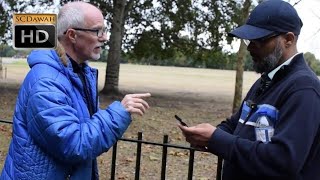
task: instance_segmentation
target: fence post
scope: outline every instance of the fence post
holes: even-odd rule
[[[113,145],[112,158],[111,173],[111,180],[114,180],[115,179],[116,163],[117,149],[117,142]]]
[[[193,175],[193,171],[194,157],[195,150],[194,149],[190,149],[189,163],[188,176],[188,180],[192,180]]]
[[[168,135],[164,135],[163,140],[163,144],[162,159],[161,174],[161,180],[165,180],[166,176],[166,169],[167,155],[167,151],[168,147],[166,145],[168,142]]]
[[[141,148],[142,142],[140,142],[142,139],[142,132],[138,132],[138,139],[139,141],[137,143],[137,147],[136,162],[136,167],[135,176],[135,180],[139,180],[140,174],[140,170],[141,154]]]
[[[222,178],[222,171],[223,159],[221,157],[217,156],[218,158],[217,169],[216,176],[216,180],[221,180]]]

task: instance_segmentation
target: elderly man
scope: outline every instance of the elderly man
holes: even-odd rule
[[[320,84],[318,78],[307,65],[302,54],[297,52],[297,42],[302,23],[296,11],[289,3],[279,0],[269,0],[261,3],[252,11],[246,23],[232,31],[229,35],[246,40],[248,50],[252,58],[255,71],[262,74],[261,78],[256,81],[247,94],[239,111],[216,127],[206,123],[201,124],[191,127],[179,126],[186,138],[192,145],[203,147],[224,159],[222,179],[227,180],[243,179],[248,180],[278,179],[285,180],[308,180],[320,178],[320,128]]]
[[[28,58],[28,63],[31,68],[22,85],[17,99],[13,122],[13,135],[9,150],[0,179],[5,180],[30,179],[35,180],[60,180],[64,179],[81,180],[87,180],[98,179],[98,174],[96,157],[105,152],[121,137],[131,122],[131,114],[138,114],[143,115],[149,107],[147,103],[143,98],[150,97],[150,93],[126,95],[121,102],[116,101],[105,109],[99,109],[97,83],[98,71],[88,66],[87,60],[91,59],[96,60],[100,57],[101,47],[106,40],[106,35],[103,16],[99,9],[89,3],[79,2],[71,2],[61,8],[58,18],[58,38],[61,45],[57,50],[40,50],[31,52]]]

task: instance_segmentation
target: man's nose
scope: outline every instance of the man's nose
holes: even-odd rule
[[[255,44],[254,42],[250,41],[250,42],[247,46],[247,50],[250,51],[252,51],[256,45]]]
[[[101,42],[106,42],[108,40],[107,33],[106,32],[102,34],[104,35],[100,37],[99,40]]]

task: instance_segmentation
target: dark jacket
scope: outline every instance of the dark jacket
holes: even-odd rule
[[[252,180],[261,179],[310,180],[320,179],[320,129],[320,84],[318,78],[307,65],[301,53],[293,59],[289,65],[284,66],[275,74],[270,87],[266,92],[258,97],[256,95],[261,79],[257,80],[250,90],[245,98],[239,111],[225,121],[218,125],[218,129],[213,133],[208,147],[210,151],[224,159],[223,174],[223,180],[230,180],[241,179]],[[256,140],[255,131],[255,124],[262,106],[273,110],[273,118],[270,112],[269,117],[274,119],[274,134],[269,143],[264,143]],[[248,108],[247,102],[251,100],[257,105],[253,108]]]

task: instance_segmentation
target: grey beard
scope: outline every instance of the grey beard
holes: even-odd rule
[[[254,62],[253,65],[253,69],[258,73],[267,73],[271,71],[277,67],[278,63],[279,62],[281,57],[282,57],[283,51],[280,46],[280,43],[277,39],[277,43],[275,48],[273,52],[272,52],[261,61],[259,62]]]

